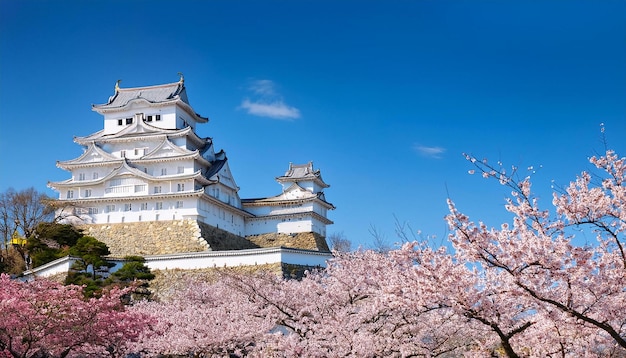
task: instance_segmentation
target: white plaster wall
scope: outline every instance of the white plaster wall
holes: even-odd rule
[[[250,220],[246,221],[245,231],[246,235],[256,235],[275,232],[289,234],[303,232],[314,232],[324,236],[326,235],[326,225],[309,215],[305,215],[300,219],[295,218],[285,219],[263,218],[266,220],[258,219]]]
[[[240,236],[245,236],[245,228],[244,219],[242,215],[235,211],[228,210],[214,204],[207,200],[200,198],[198,202],[198,209],[199,219],[203,222],[207,224]]]
[[[307,212],[311,212],[314,211],[314,202],[307,202],[309,203],[297,204],[280,205],[264,206],[246,206],[245,210],[257,216],[288,214]]]
[[[254,219],[256,220],[250,220],[246,221],[245,226],[245,236],[262,234],[269,233],[273,233],[277,232],[277,226],[279,222],[278,220],[268,219],[264,220],[260,220]]]
[[[277,225],[278,232],[287,234],[303,232],[313,232],[313,225],[310,218],[305,219],[299,219],[301,220],[293,219],[279,222]]]
[[[249,266],[279,263],[326,267],[328,261],[333,258],[332,254],[306,250],[283,248],[259,248],[261,249],[240,250],[211,252],[202,252],[178,254],[151,256],[145,257],[145,264],[152,270],[181,269],[198,269],[218,267],[226,267]],[[22,280],[29,281],[37,277],[48,277],[57,274],[67,273],[75,260],[67,256],[25,272]],[[123,266],[124,260],[111,260],[115,265],[108,272],[113,273]]]
[[[38,277],[49,277],[54,275],[59,274],[67,273],[75,260],[69,256],[66,256],[43,265],[36,268],[32,270],[25,271],[23,279],[25,281],[30,281]]]
[[[217,267],[226,267],[249,266],[278,263],[297,264],[301,265],[325,267],[328,260],[333,258],[331,254],[321,253],[304,250],[292,250],[284,248],[273,248],[265,249],[256,249],[230,251],[208,252],[174,255],[150,256],[146,257],[146,265],[152,270],[179,269],[197,269]]]

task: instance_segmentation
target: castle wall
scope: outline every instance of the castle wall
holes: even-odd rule
[[[326,241],[325,237],[313,232],[301,232],[293,234],[275,233],[270,233],[247,236],[246,239],[259,247],[275,247],[279,246],[291,248],[295,248],[325,252],[331,252]]]
[[[112,256],[121,257],[132,255],[137,255],[141,256],[167,254],[185,252],[194,252],[210,250],[210,246],[202,237],[201,229],[195,220],[178,220],[176,221],[141,222],[130,223],[100,224],[79,225],[85,235],[91,236],[103,242],[108,246]]]
[[[307,213],[297,213],[301,214],[296,217],[286,218],[272,218],[270,217],[248,220],[245,228],[246,235],[259,235],[267,233],[279,233],[283,234],[304,233],[313,232],[322,236],[326,236],[326,225],[322,223],[314,217]]]
[[[108,245],[112,257],[122,257],[130,255],[138,256],[172,254],[189,252],[235,250],[276,247],[280,246],[326,252],[330,251],[324,237],[316,233],[310,232],[305,232],[294,234],[272,233],[248,236],[244,238],[204,223],[193,220],[178,220],[174,221],[144,222],[107,224],[86,224],[77,226],[87,235],[94,237]]]

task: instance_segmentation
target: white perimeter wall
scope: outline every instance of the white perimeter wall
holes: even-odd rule
[[[212,251],[165,255],[147,256],[145,264],[152,270],[181,269],[198,269],[220,267],[250,266],[268,264],[282,263],[298,265],[326,267],[327,261],[333,258],[332,254],[315,251],[278,247],[276,248],[265,248],[245,250],[221,251]],[[47,277],[68,272],[75,259],[67,256],[25,272],[21,280],[26,281],[39,277]],[[116,264],[109,272],[114,272],[124,264],[124,260],[111,260]]]

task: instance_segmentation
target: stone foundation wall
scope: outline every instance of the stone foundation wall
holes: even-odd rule
[[[106,224],[95,224],[83,225],[79,227],[85,235],[91,236],[108,245],[112,257],[122,257],[130,255],[136,255],[140,256],[177,253],[184,252],[194,252],[210,250],[209,244],[203,239],[200,227],[195,220],[181,220],[177,221],[165,221]]]
[[[278,233],[272,233],[248,236],[245,238],[259,247],[276,247],[280,246],[284,247],[304,249],[325,252],[331,252],[324,237],[316,233],[310,232],[305,233],[288,234]]]
[[[220,272],[225,272],[239,274],[248,274],[252,275],[263,271],[273,273],[286,279],[302,279],[308,270],[310,272],[320,268],[301,265],[276,263],[274,264],[269,264],[249,266],[244,266],[224,268],[212,268],[189,270],[174,269],[172,270],[155,270],[151,272],[156,276],[153,280],[148,281],[148,289],[151,294],[151,298],[156,300],[165,301],[169,300],[174,292],[186,289],[189,280],[211,282],[220,279]]]
[[[236,235],[201,222],[197,222],[201,230],[201,234],[213,251],[230,250],[252,249],[261,247],[244,238]]]
[[[180,220],[174,221],[141,222],[108,224],[88,224],[79,226],[85,235],[91,236],[108,245],[112,257],[122,257],[130,255],[140,256],[205,251],[236,250],[283,246],[284,247],[305,249],[326,252],[330,251],[325,238],[315,233],[281,234],[273,233],[249,236],[244,238],[195,220]]]

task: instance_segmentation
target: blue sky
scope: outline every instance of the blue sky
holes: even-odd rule
[[[273,179],[284,173],[290,163],[313,162],[330,186],[325,197],[338,208],[329,215],[334,222],[328,233],[341,233],[356,245],[371,246],[373,229],[391,244],[397,240],[394,230],[396,222],[408,224],[413,233],[445,239],[448,195],[472,218],[496,226],[508,218],[502,206],[507,189],[467,172],[473,167],[460,154],[466,152],[522,168],[521,175],[532,165],[536,170],[534,187],[546,206],[551,202],[550,184],[565,185],[589,166],[587,157],[604,150],[599,123],[605,123],[607,146],[626,156],[626,2],[620,1],[270,1],[56,1],[0,0],[0,191],[31,187],[53,195],[46,182],[68,179],[68,173],[56,168],[55,161],[77,158],[83,150],[71,139],[101,130],[103,118],[91,110],[91,105],[106,102],[119,78],[123,88],[175,82],[183,72],[191,105],[211,122],[198,128],[199,135],[212,137],[217,148],[225,149],[242,198],[277,195],[281,188]]]

